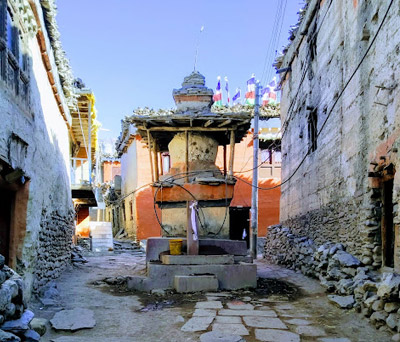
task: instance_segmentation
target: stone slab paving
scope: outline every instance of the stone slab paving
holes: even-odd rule
[[[295,332],[303,336],[309,336],[313,337],[326,336],[326,333],[322,328],[314,326],[298,326],[295,330]]]
[[[246,327],[242,324],[232,323],[230,324],[214,323],[212,329],[214,331],[219,331],[224,333],[244,336],[249,335],[249,332]]]
[[[246,340],[239,335],[236,335],[228,334],[218,331],[212,331],[202,334],[200,337],[200,342],[246,342]]]
[[[275,309],[280,310],[295,310],[295,307],[291,304],[286,303],[282,304],[279,304],[275,305]]]
[[[279,318],[269,317],[246,316],[245,316],[243,319],[246,325],[250,327],[261,328],[283,329],[287,329],[287,327]]]
[[[298,325],[303,326],[312,324],[312,322],[308,320],[300,319],[288,319],[290,320],[285,320],[286,323],[293,325]]]
[[[216,310],[208,309],[195,309],[195,310],[192,316],[195,317],[206,317],[210,316],[211,317],[215,317],[216,315]]]
[[[182,326],[181,330],[186,332],[190,332],[203,331],[207,330],[209,326],[212,322],[214,319],[214,317],[192,317]]]
[[[239,316],[217,316],[215,320],[215,323],[224,323],[222,324],[231,323],[242,323],[242,318]]]
[[[310,318],[311,316],[312,315],[302,312],[289,312],[291,313],[285,312],[280,312],[280,316],[286,318]]]
[[[296,302],[290,302],[286,296],[272,295],[266,298],[254,298],[247,294],[236,299],[235,292],[229,293],[206,293],[207,302],[196,302],[196,309],[192,317],[181,329],[192,329],[188,331],[212,330],[201,335],[200,342],[260,341],[273,342],[294,342],[307,341],[330,342],[352,342],[350,339],[338,336],[332,331],[332,327],[328,326],[326,332],[321,324],[321,319],[306,307],[301,306]],[[205,319],[205,321],[191,321],[196,318]]]
[[[197,302],[195,308],[198,309],[220,309],[223,307],[221,301],[206,301],[204,302]]]
[[[254,308],[254,306],[253,305],[248,303],[244,303],[240,301],[234,301],[227,303],[227,305],[229,309],[238,310],[253,310]]]
[[[300,336],[297,334],[287,331],[283,330],[269,329],[255,329],[255,335],[256,339],[260,341],[273,342],[300,342]]]
[[[218,312],[219,315],[226,316],[254,316],[273,317],[277,317],[277,315],[275,311],[271,310],[239,310],[223,309]]]
[[[272,310],[271,307],[264,305],[260,307],[257,309],[263,311],[268,311]]]

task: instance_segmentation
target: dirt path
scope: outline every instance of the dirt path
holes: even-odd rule
[[[322,329],[326,337],[339,338],[346,338],[351,341],[390,341],[391,335],[374,329],[361,315],[354,312],[341,310],[328,303],[324,290],[319,286],[318,282],[286,269],[269,265],[263,261],[258,261],[258,272],[261,277],[271,279],[265,282],[269,287],[257,293],[253,291],[240,291],[228,293],[225,297],[212,297],[204,295],[168,295],[161,297],[154,295],[129,293],[122,287],[109,285],[100,281],[106,278],[144,273],[144,258],[128,254],[96,256],[88,257],[89,262],[79,268],[74,267],[64,273],[57,283],[61,298],[60,305],[45,307],[38,303],[31,304],[36,317],[50,319],[61,309],[85,308],[93,311],[97,324],[93,329],[81,330],[74,333],[61,331],[57,332],[49,327],[41,341],[74,342],[99,342],[104,341],[135,342],[152,342],[161,341],[170,342],[199,341],[199,337],[203,332],[185,332],[180,329],[188,322],[195,310],[196,302],[219,301],[225,310],[233,303],[254,306],[256,310],[272,310],[288,327],[290,331],[296,332],[299,326],[288,323],[295,319],[308,320],[313,327]],[[256,337],[256,328],[246,325],[250,335],[244,337],[247,342],[259,341]],[[317,337],[303,335],[300,341],[318,341]],[[208,327],[209,331],[214,327],[214,323]],[[242,317],[245,323],[247,317]]]

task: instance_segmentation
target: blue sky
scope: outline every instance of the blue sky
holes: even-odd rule
[[[215,89],[217,76],[228,77],[232,97],[235,87],[241,87],[243,96],[249,76],[253,73],[261,79],[278,3],[284,0],[223,0],[215,1],[205,0],[199,1],[177,0],[58,0],[58,20],[63,45],[71,64],[75,76],[80,78],[94,91],[99,120],[104,130],[100,130],[100,138],[106,139],[119,136],[120,130],[120,121],[138,107],[173,108],[172,89],[180,87],[184,76],[188,75],[193,69],[196,41],[198,40],[200,28],[204,25],[204,30],[200,37],[200,44],[197,68],[206,78],[207,86]],[[276,47],[279,51],[287,42],[289,27],[297,22],[297,13],[304,1],[298,0],[287,0],[287,4],[279,42]],[[269,76],[273,76],[272,59],[267,61]]]

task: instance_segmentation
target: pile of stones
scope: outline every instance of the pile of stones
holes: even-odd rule
[[[26,303],[24,299],[23,290],[24,285],[21,277],[10,268],[5,265],[5,258],[0,254],[0,341],[40,341],[40,336],[36,331],[31,328],[30,323],[35,315],[31,311],[26,309],[27,307]]]
[[[80,246],[74,245],[71,250],[71,261],[73,264],[80,263],[86,263],[89,261],[83,256],[84,252],[84,249]]]
[[[366,316],[376,328],[387,329],[387,327],[400,333],[400,275],[393,273],[378,274],[371,267],[367,267],[358,259],[346,251],[346,246],[340,243],[326,242],[318,247],[310,238],[293,234],[289,228],[279,225],[269,227],[264,252],[264,257],[271,262],[299,271],[308,276],[319,279],[322,286],[331,293],[328,297],[331,302],[344,309],[354,309]],[[396,335],[400,340],[400,335]]]

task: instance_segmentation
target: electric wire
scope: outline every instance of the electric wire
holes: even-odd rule
[[[310,56],[310,50],[308,50],[306,55],[304,64],[304,68],[300,81],[299,85],[297,87],[297,91],[294,97],[289,105],[287,113],[285,120],[281,125],[282,129],[282,138],[285,136],[286,132],[286,128],[290,121],[292,117],[291,117],[294,109],[294,105],[301,88],[301,86],[309,69],[308,59]],[[331,0],[319,25],[316,32],[314,33],[312,38],[316,37],[321,29],[333,2],[333,0]]]
[[[264,61],[262,76],[261,75],[262,84],[266,74],[267,66],[269,61],[271,60],[273,52],[272,52],[277,42],[277,36],[278,30],[279,32],[278,26],[282,25],[284,13],[282,14],[283,7],[286,8],[286,4],[287,0],[282,1],[278,0],[278,5],[274,20],[273,27],[271,33],[270,39],[267,48],[267,52]]]
[[[336,98],[333,104],[321,126],[320,130],[317,133],[315,138],[313,142],[317,141],[317,140],[325,126],[333,111],[342,96],[350,83],[363,63],[371,49],[382,27],[385,22],[391,7],[392,7],[394,0],[391,1],[379,26],[374,36],[360,61],[357,65],[353,72]],[[257,186],[253,186],[253,185],[239,178],[236,178],[248,184],[261,190],[271,190],[283,185],[290,181],[294,176],[300,168],[305,161],[307,157],[313,149],[313,144],[310,144],[307,152],[304,156],[301,161],[295,169],[287,179],[283,181],[278,185],[273,187],[265,188]]]

